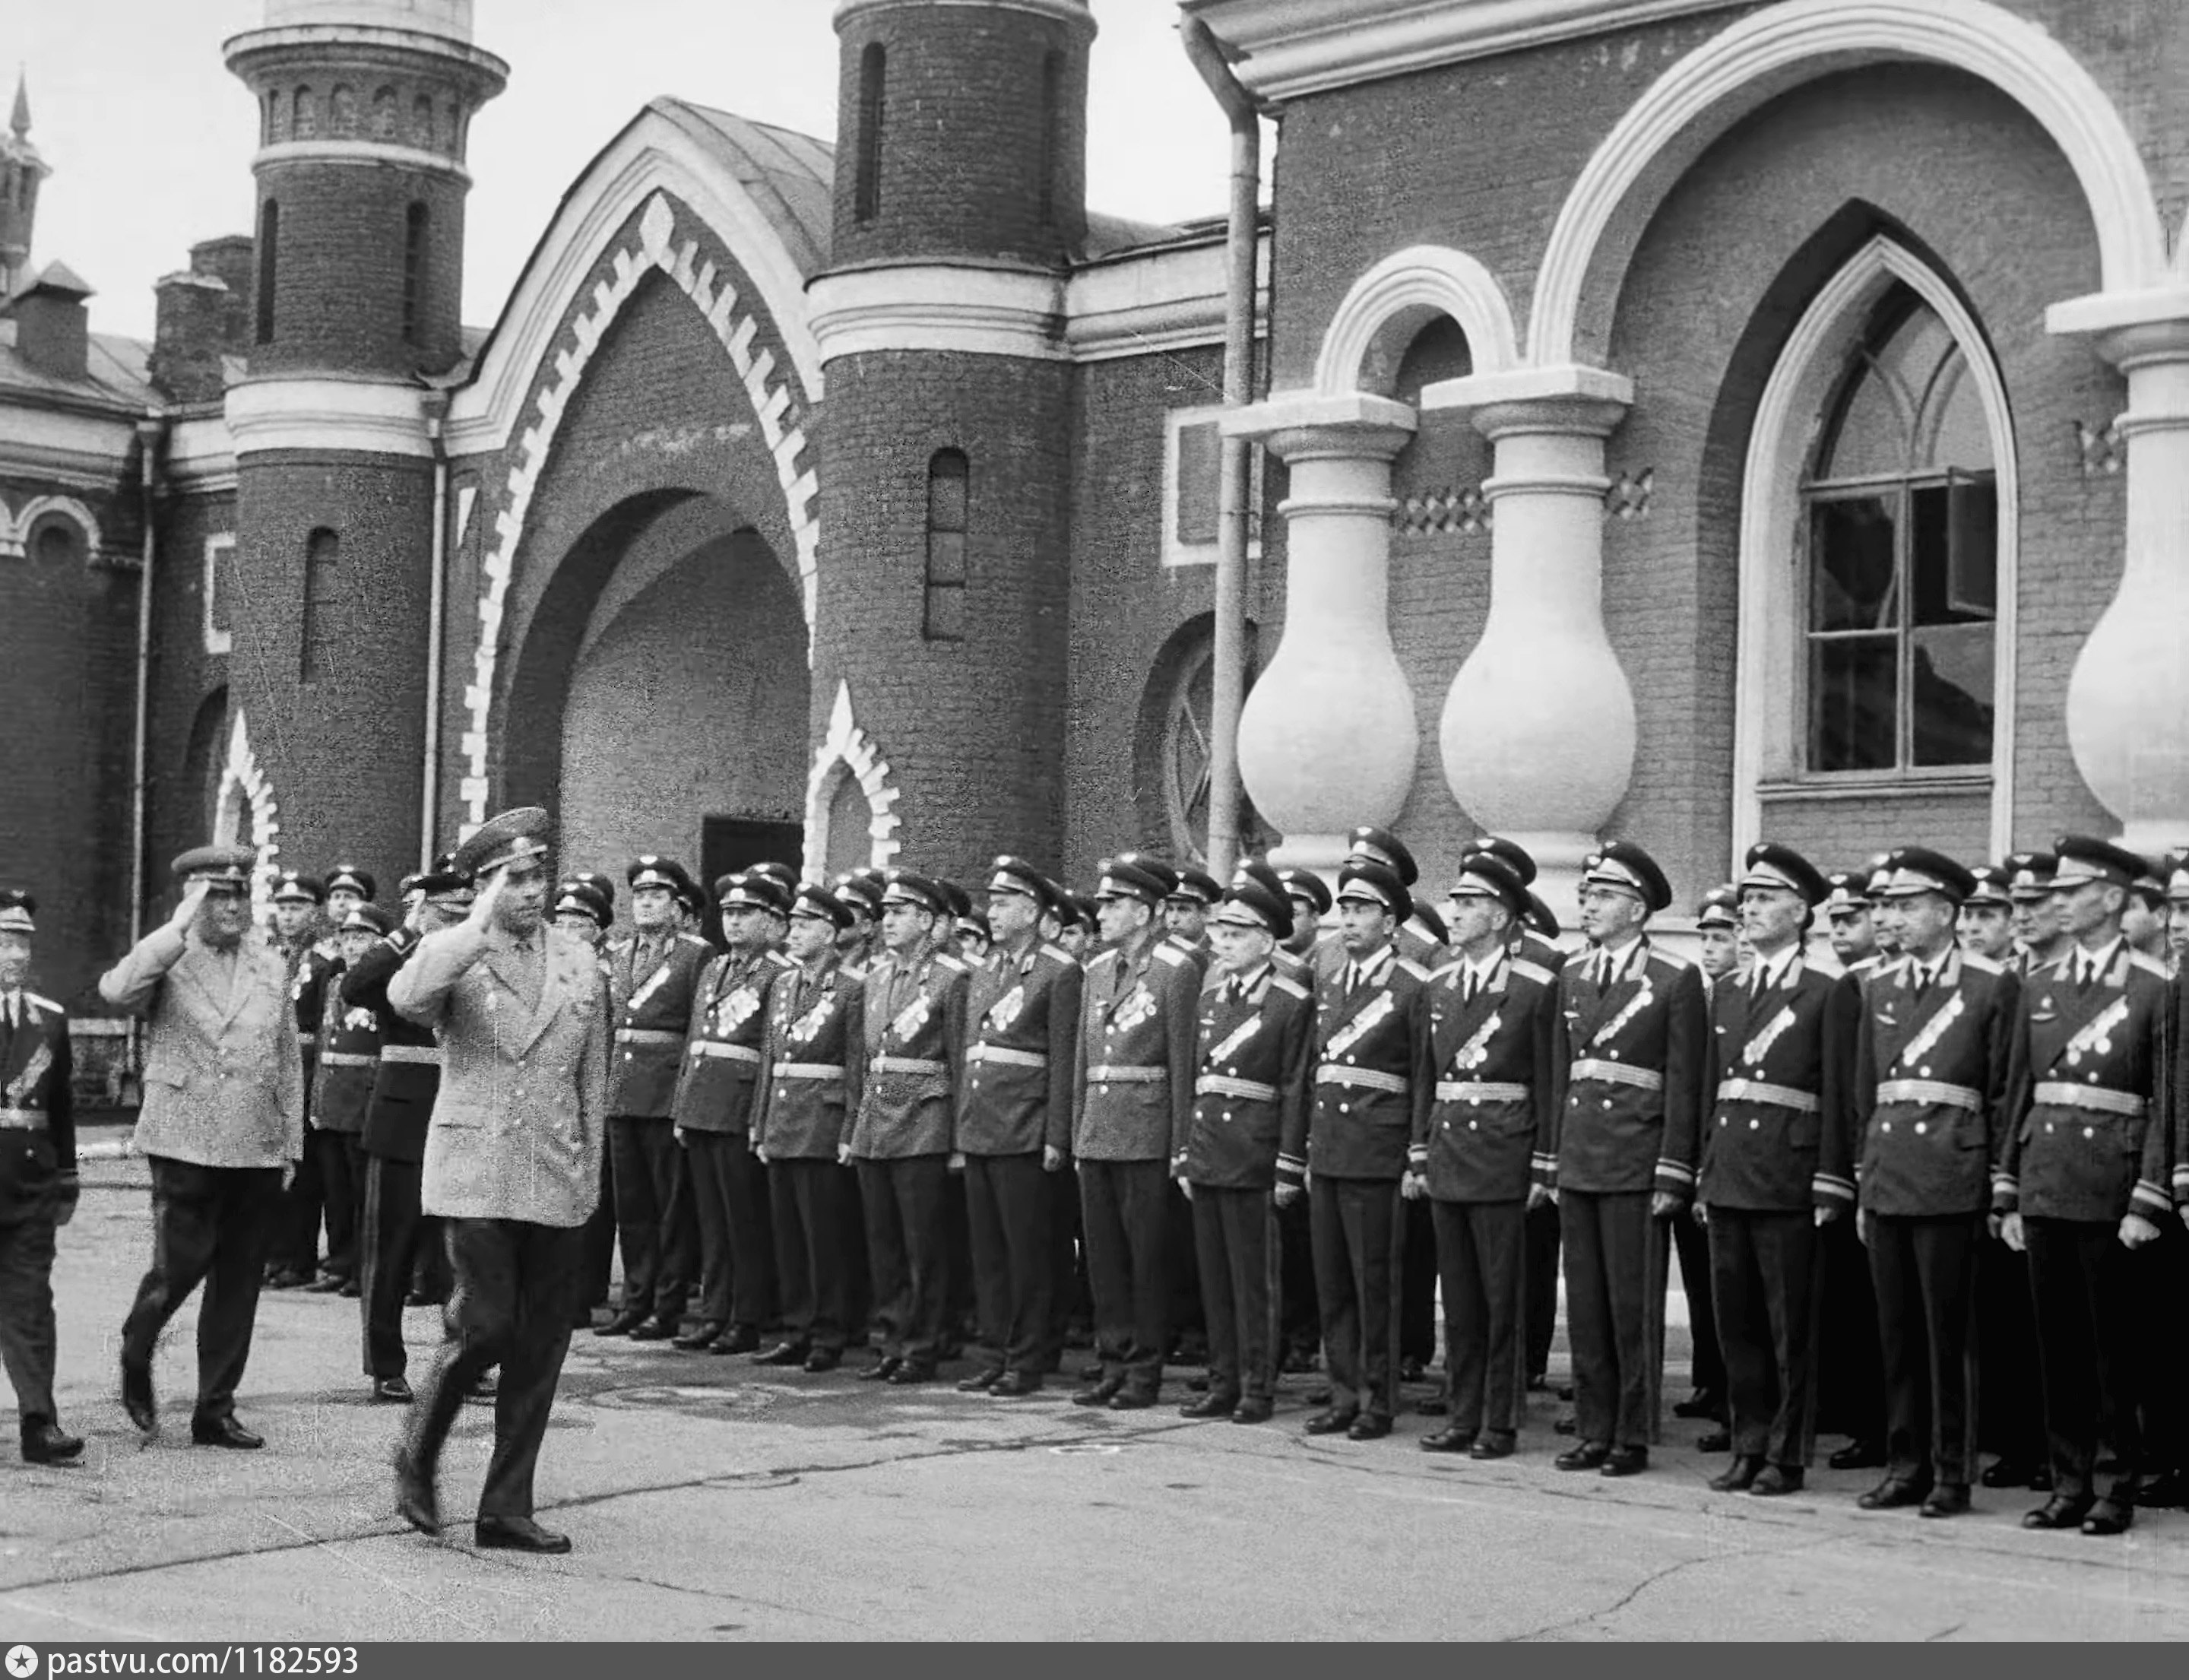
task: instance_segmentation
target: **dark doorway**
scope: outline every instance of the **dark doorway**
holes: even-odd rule
[[[803,824],[710,816],[703,820],[701,861],[704,884],[711,894],[713,882],[721,876],[762,861],[779,862],[802,870]]]

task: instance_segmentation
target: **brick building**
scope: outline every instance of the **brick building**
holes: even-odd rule
[[[668,99],[633,116],[568,189],[489,332],[459,325],[467,133],[509,71],[472,41],[469,0],[268,0],[264,25],[225,45],[260,122],[254,237],[210,241],[161,285],[153,347],[86,337],[82,283],[28,259],[38,159],[18,123],[0,240],[14,299],[0,330],[0,635],[10,786],[51,789],[0,816],[0,871],[52,897],[57,989],[75,994],[129,926],[137,601],[149,600],[144,855],[161,859],[210,827],[309,868],[348,857],[392,877],[497,807],[547,804],[572,865],[664,848],[710,870],[770,852],[830,868],[901,857],[959,875],[1007,846],[1075,875],[1128,844],[1186,851],[1202,838],[1219,430],[1258,440],[1247,612],[1259,670],[1238,736],[1254,834],[1324,864],[1355,822],[1396,825],[1435,878],[1483,827],[1527,838],[1560,897],[1587,845],[1615,832],[1649,845],[1690,900],[1766,831],[1836,863],[1915,836],[1974,858],[2078,828],[2158,848],[2189,838],[2189,279],[2177,234],[2189,191],[2189,14],[2164,0],[1184,0],[1280,133],[1260,257],[1259,400],[1222,415],[1223,226],[1137,226],[1086,207],[1084,94],[1094,24],[1082,0],[837,0],[843,82],[833,143]]]

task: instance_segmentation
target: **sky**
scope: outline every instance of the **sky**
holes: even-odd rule
[[[260,23],[263,0],[11,0],[0,6],[0,71],[12,55],[28,77],[35,143],[54,170],[42,189],[31,261],[63,260],[92,286],[93,330],[150,338],[156,279],[185,266],[191,243],[251,227],[256,119],[249,93],[223,66],[221,42]],[[837,59],[829,0],[476,0],[475,42],[511,64],[510,85],[472,127],[465,322],[490,325],[561,195],[590,160],[649,98],[668,93],[833,140]],[[1221,213],[1225,195],[1226,125],[1181,51],[1171,0],[1093,0],[1099,28],[1090,74],[1089,206],[1138,219],[1160,221]]]

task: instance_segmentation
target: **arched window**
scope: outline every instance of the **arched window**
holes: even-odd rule
[[[923,634],[929,642],[954,642],[964,639],[970,466],[964,452],[947,448],[933,455],[929,467]]]
[[[1894,282],[1875,305],[1830,404],[1804,485],[1807,670],[1806,768],[1812,773],[1872,772],[1989,766],[1992,760],[1998,593],[1998,506],[1993,442],[1966,357],[1943,320],[1903,282]]]
[[[415,344],[420,341],[424,309],[428,246],[429,207],[424,201],[411,201],[406,211],[404,256],[403,276],[403,336],[405,341]]]
[[[867,45],[861,54],[854,191],[854,215],[860,223],[868,222],[878,216],[885,110],[885,48],[878,42]]]
[[[308,683],[317,682],[331,670],[333,650],[337,632],[334,607],[340,552],[339,534],[326,527],[313,529],[307,541],[301,633],[300,681]]]
[[[62,517],[49,517],[40,523],[29,545],[31,555],[37,564],[57,571],[67,566],[80,566],[85,559],[84,535],[73,520]]]
[[[275,291],[278,261],[279,208],[277,201],[269,198],[262,205],[257,241],[257,272],[255,284],[255,340],[261,346],[272,343],[275,328]]]

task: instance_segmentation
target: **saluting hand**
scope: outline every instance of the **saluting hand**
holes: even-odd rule
[[[477,895],[467,919],[470,925],[483,931],[493,926],[495,909],[506,886],[507,877],[506,868],[492,871]]]
[[[170,925],[177,932],[187,932],[195,921],[209,892],[210,882],[200,880],[188,887]]]

